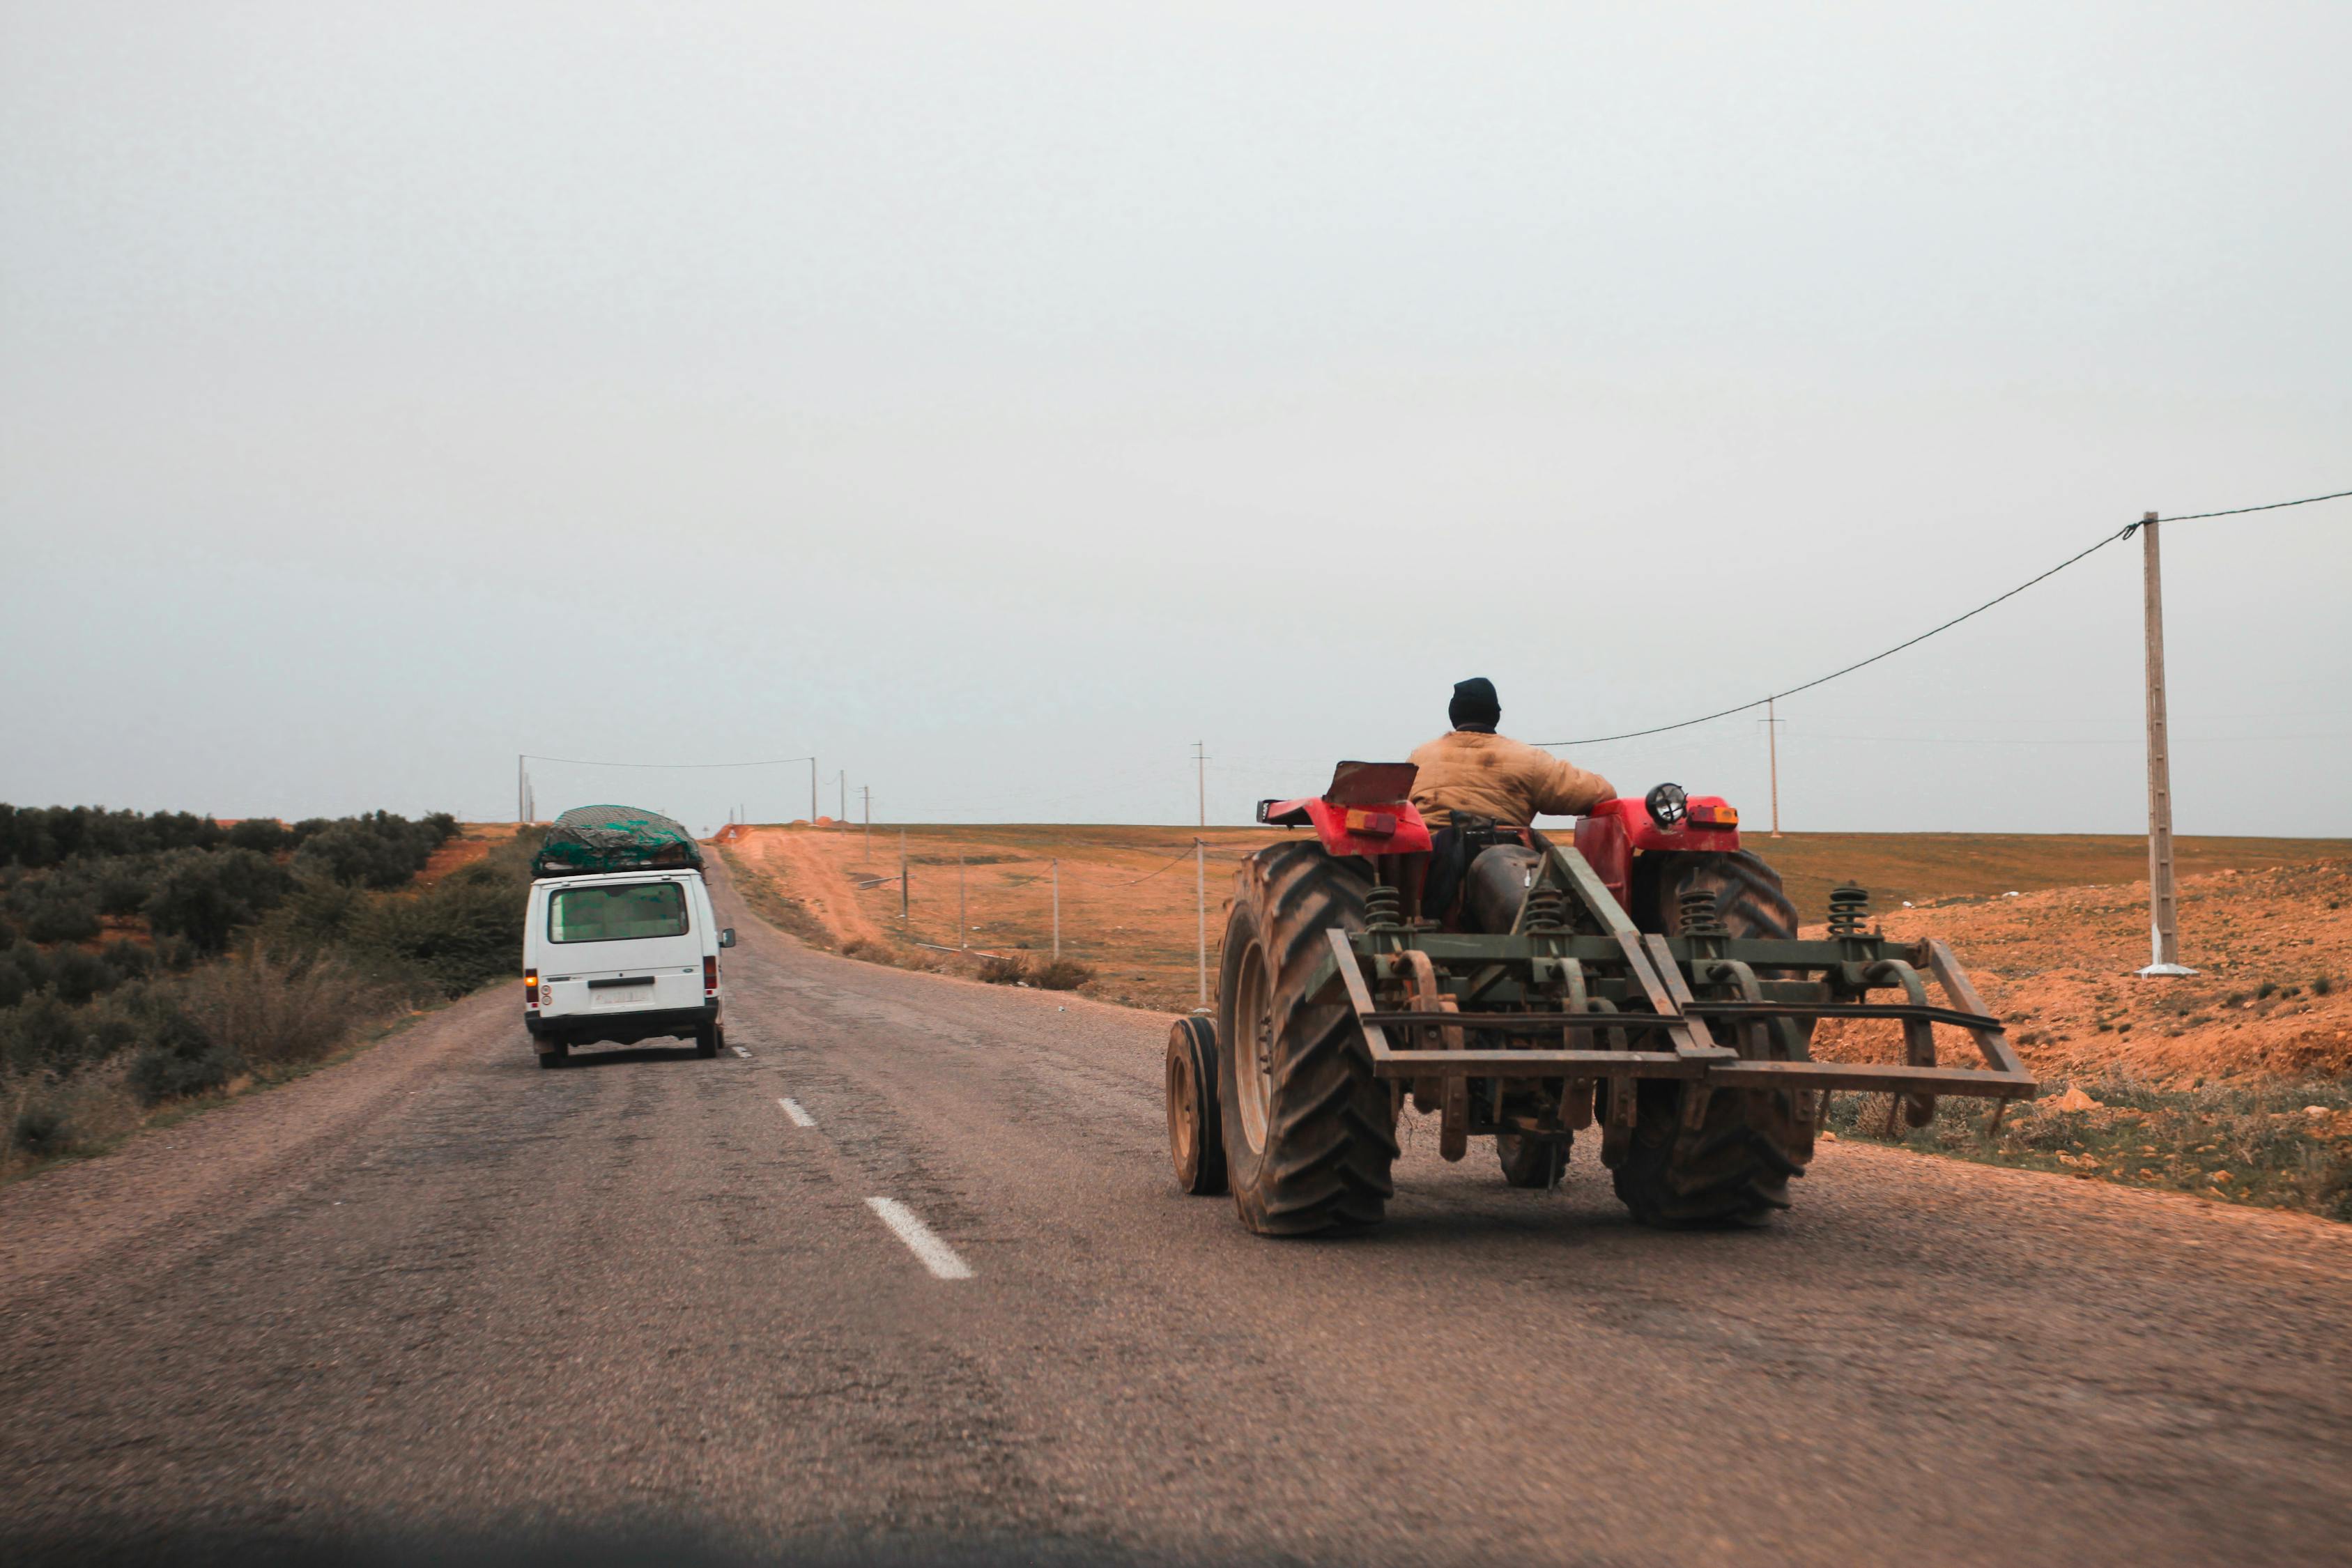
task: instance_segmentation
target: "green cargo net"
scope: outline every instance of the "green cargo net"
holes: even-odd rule
[[[565,812],[555,821],[532,865],[535,878],[662,868],[701,868],[702,853],[688,830],[669,817],[638,808],[606,805],[580,807]]]

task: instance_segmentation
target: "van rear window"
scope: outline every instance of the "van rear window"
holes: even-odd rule
[[[550,900],[549,932],[551,941],[560,943],[682,936],[689,929],[683,889],[677,882],[662,882],[573,888],[556,890]]]

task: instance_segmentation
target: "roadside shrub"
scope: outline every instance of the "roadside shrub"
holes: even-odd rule
[[[131,1059],[128,1079],[130,1088],[142,1103],[148,1106],[218,1089],[233,1078],[242,1066],[235,1051],[213,1040],[193,1016],[175,1006],[158,1009],[148,1041]]]
[[[985,984],[1011,984],[1023,981],[1025,976],[1025,963],[1018,957],[990,957],[983,958],[977,977]]]
[[[62,1152],[67,1141],[67,1126],[64,1118],[50,1105],[37,1103],[25,1106],[13,1119],[10,1140],[12,1146],[26,1153],[38,1156]]]
[[[226,841],[231,847],[273,856],[293,847],[292,835],[285,826],[274,818],[247,818],[226,828]]]
[[[382,1006],[382,994],[342,963],[330,960],[283,964],[258,954],[248,954],[205,969],[188,982],[182,1013],[198,1036],[225,1054],[224,1081],[244,1064],[273,1068],[313,1060],[339,1047],[349,1037],[352,1023]]]
[[[308,870],[298,871],[293,890],[266,920],[259,933],[262,949],[282,959],[317,953],[348,941],[354,922],[367,904],[367,895],[358,888]]]
[[[183,936],[202,952],[218,952],[226,949],[230,933],[238,926],[251,923],[274,908],[291,889],[293,879],[285,868],[255,851],[231,848],[211,853],[185,849],[163,859],[159,869],[156,889],[145,907],[150,924],[157,934]]]
[[[120,1010],[94,1006],[68,1007],[51,992],[43,990],[0,1014],[0,1066],[14,1074],[68,1073],[121,1050],[137,1038],[137,1028]]]
[[[380,900],[363,910],[351,927],[351,944],[363,963],[373,961],[392,975],[404,972],[420,977],[443,997],[455,998],[494,980],[513,975],[520,967],[528,885],[499,868],[478,862],[415,896]]]
[[[1055,991],[1075,990],[1095,978],[1095,972],[1091,967],[1073,960],[1062,959],[1050,962],[1038,968],[1028,977],[1033,984],[1044,989]]]

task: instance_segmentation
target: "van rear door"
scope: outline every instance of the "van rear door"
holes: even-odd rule
[[[611,1009],[634,1011],[694,1008],[702,1005],[701,941],[695,923],[698,911],[681,878],[615,878],[570,883],[551,889],[545,911],[542,1018]]]

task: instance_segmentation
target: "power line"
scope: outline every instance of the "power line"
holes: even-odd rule
[[[725,763],[647,763],[597,761],[552,757],[522,752],[528,759],[573,765],[644,769],[717,769],[794,764],[811,762],[813,758],[805,756],[785,759],[766,759]]]
[[[2352,489],[2297,500],[2165,519],[2152,514],[2105,537],[2064,561],[1994,598],[1897,645],[1814,679],[1732,707],[1678,722],[1612,735],[1537,742],[1545,746],[1594,745],[1685,729],[1753,710],[1824,684],[1899,653],[1979,615],[2084,560],[2107,545],[2131,538],[2146,521],[2190,521],[2284,508],[2352,497]]]

